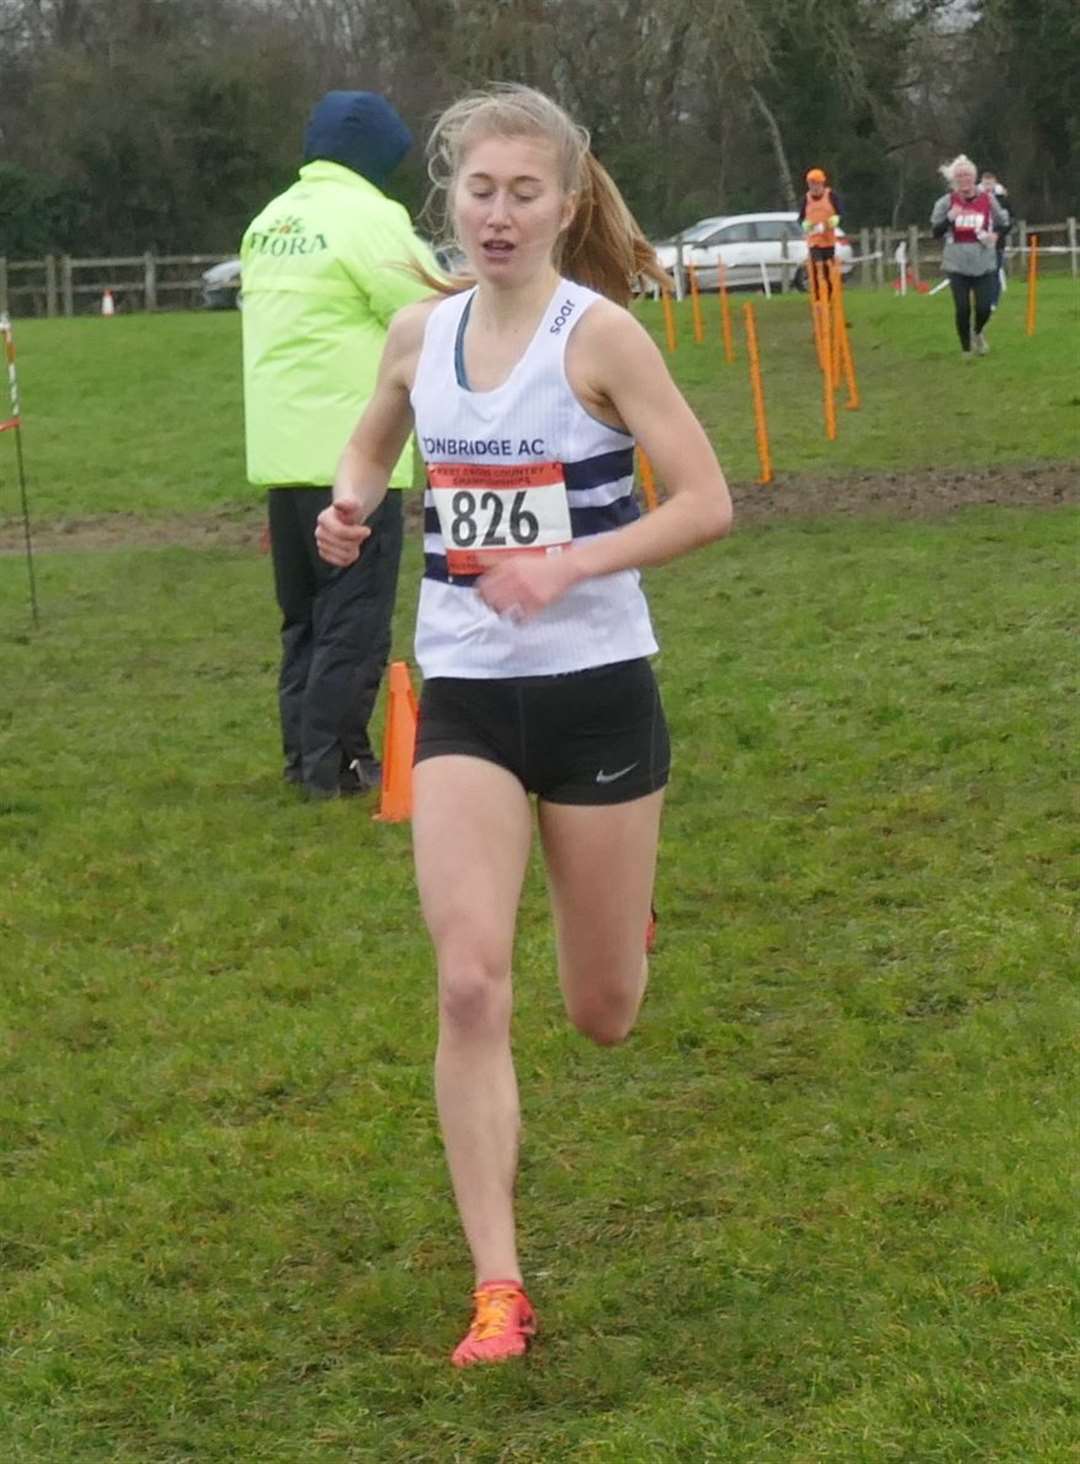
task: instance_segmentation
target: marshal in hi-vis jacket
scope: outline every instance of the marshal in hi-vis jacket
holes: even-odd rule
[[[810,224],[810,229],[806,232],[808,245],[813,248],[834,248],[837,242],[837,228],[830,220],[838,219],[841,213],[840,200],[828,186],[820,198],[815,199],[808,191],[805,195],[798,216],[799,224]]]
[[[332,483],[338,457],[372,393],[389,323],[396,310],[431,293],[429,288],[399,267],[412,257],[435,273],[435,262],[413,233],[406,210],[349,167],[322,158],[302,166],[298,181],[264,208],[247,229],[242,244],[244,375],[247,470],[250,483],[263,486],[326,486]],[[390,486],[405,487],[412,482],[412,449],[408,446],[393,471]]]

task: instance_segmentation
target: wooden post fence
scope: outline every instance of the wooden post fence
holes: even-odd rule
[[[120,311],[193,308],[202,302],[201,270],[222,260],[222,255],[159,255],[150,250],[135,256],[85,258],[57,253],[31,260],[0,258],[0,309],[16,314],[71,315],[99,308],[103,291],[111,289]],[[940,270],[940,245],[924,227],[905,225],[901,230],[883,226],[861,228],[858,235],[859,273],[853,276],[861,286],[879,290],[895,277],[893,252],[902,240],[913,277],[918,282]],[[1061,221],[1037,225],[1041,273],[1080,279],[1080,232],[1076,215]],[[682,236],[676,237],[674,300],[681,300],[688,291],[692,252]],[[1028,221],[1019,219],[1015,246],[1009,251],[1016,273],[1027,272],[1031,236]],[[790,291],[798,275],[790,240],[780,240],[780,281],[783,292]],[[806,266],[799,265],[799,279]]]
[[[45,257],[45,277],[46,313],[49,318],[55,317],[57,313],[57,292],[55,258],[50,254]]]
[[[1036,328],[1039,240],[1038,235],[1032,234],[1029,241],[1028,264],[1028,284],[1026,318],[1026,336],[1034,336]]]
[[[66,254],[61,257],[61,284],[64,315],[71,317],[74,313],[73,274],[72,258]]]
[[[791,284],[791,270],[788,239],[786,237],[781,240],[781,291],[784,295],[789,292]]]
[[[917,226],[911,225],[908,230],[907,249],[907,262],[912,274],[913,279],[916,284],[921,282],[919,248],[919,236]]]

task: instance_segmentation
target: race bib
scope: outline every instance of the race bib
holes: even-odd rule
[[[446,551],[448,573],[463,576],[480,574],[507,554],[558,552],[573,541],[563,468],[559,463],[511,464],[428,464],[428,478]]]

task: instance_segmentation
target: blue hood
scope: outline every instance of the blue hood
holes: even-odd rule
[[[393,107],[379,94],[361,91],[330,91],[314,106],[305,132],[304,163],[319,159],[332,161],[350,168],[378,187],[382,186],[413,144],[411,134]]]

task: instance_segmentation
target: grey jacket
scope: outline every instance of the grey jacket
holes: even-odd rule
[[[947,215],[952,201],[951,190],[935,201],[930,218],[931,228],[936,237],[945,236],[943,255],[943,268],[946,273],[959,273],[971,276],[978,276],[997,270],[998,264],[995,243],[957,243],[952,239]],[[1009,226],[1009,219],[994,195],[990,194],[990,201],[995,231],[1002,237]]]

